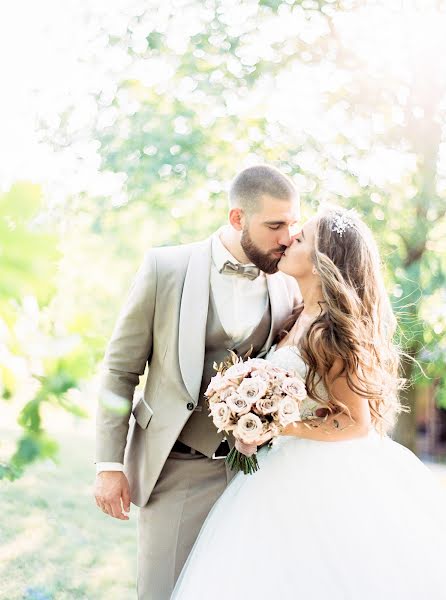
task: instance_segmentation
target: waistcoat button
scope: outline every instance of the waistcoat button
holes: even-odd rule
[[[187,409],[190,411],[194,410],[194,404],[191,402],[190,401],[187,405]]]

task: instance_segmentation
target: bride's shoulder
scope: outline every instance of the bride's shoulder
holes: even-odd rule
[[[293,345],[287,345],[279,346],[275,344],[268,353],[265,358],[269,361],[278,366],[287,370],[293,370],[297,368],[300,370],[301,365],[304,364],[301,356],[298,347]]]

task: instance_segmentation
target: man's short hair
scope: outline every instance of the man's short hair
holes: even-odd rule
[[[229,201],[231,209],[237,207],[243,209],[245,213],[252,214],[261,209],[261,203],[263,195],[267,195],[278,199],[289,200],[293,198],[298,198],[298,193],[293,183],[289,178],[274,167],[266,165],[255,165],[247,168],[241,171],[234,179],[231,184],[229,192]]]

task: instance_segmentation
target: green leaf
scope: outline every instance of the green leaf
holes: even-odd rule
[[[38,459],[42,459],[49,458],[54,459],[58,449],[58,445],[56,441],[42,432],[30,432],[21,437],[18,442],[17,449],[10,461],[11,468],[20,470],[22,468],[26,465],[33,462]]]

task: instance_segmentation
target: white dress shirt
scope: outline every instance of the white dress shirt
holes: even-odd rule
[[[217,314],[224,329],[235,345],[245,340],[259,323],[265,311],[268,300],[266,276],[262,271],[254,281],[239,275],[220,272],[227,260],[237,265],[238,262],[225,247],[220,238],[221,229],[212,236],[212,258],[210,280],[210,284],[216,306]]]
[[[223,228],[213,234],[211,242],[211,262],[210,285],[215,303],[218,316],[224,329],[235,345],[245,340],[259,323],[265,311],[268,300],[267,282],[265,274],[261,271],[257,278],[253,280],[243,276],[229,273],[220,272],[227,260],[235,264],[239,262],[231,254],[223,244],[220,238]],[[97,473],[104,471],[122,471],[124,466],[120,463],[104,462],[97,462],[96,467]]]

